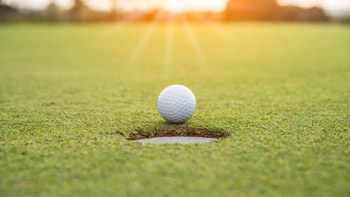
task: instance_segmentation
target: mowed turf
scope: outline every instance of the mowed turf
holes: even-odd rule
[[[37,24],[0,24],[0,196],[92,196],[105,195],[128,196],[231,196],[235,195],[300,196],[350,196],[350,26],[335,24],[231,23],[190,24],[185,25],[176,22],[171,26],[163,23],[116,26],[112,24],[61,24],[57,25]],[[193,119],[182,125],[167,124],[159,115],[156,107],[158,95],[165,87],[174,84],[187,85],[197,97],[197,109]],[[124,136],[136,136],[141,133],[165,133],[169,131],[191,132],[195,131],[226,132],[230,137],[208,144],[198,145],[145,145],[126,140]]]

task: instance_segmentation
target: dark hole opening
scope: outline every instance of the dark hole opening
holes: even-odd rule
[[[214,138],[218,139],[219,138],[225,138],[229,137],[229,133],[227,131],[218,129],[195,128],[169,128],[167,129],[153,129],[149,131],[139,130],[133,130],[126,134],[124,133],[120,133],[120,135],[123,135],[126,139],[131,140],[136,140],[149,138],[162,137],[199,137]]]

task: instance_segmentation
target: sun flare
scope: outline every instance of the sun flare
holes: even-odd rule
[[[180,0],[176,1],[171,0],[167,0],[164,2],[164,6],[166,10],[174,12],[177,12],[182,10],[184,5],[183,4]]]
[[[164,8],[169,11],[173,12],[177,12],[193,10],[204,10],[219,11],[223,9],[226,4],[226,0],[163,0]]]

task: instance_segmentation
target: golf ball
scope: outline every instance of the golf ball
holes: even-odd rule
[[[172,85],[163,90],[160,95],[158,99],[158,110],[161,116],[167,121],[171,123],[183,123],[190,119],[193,115],[195,111],[196,107],[196,99],[194,95],[191,90],[184,86],[180,85]]]

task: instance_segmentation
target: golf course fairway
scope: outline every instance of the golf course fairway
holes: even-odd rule
[[[21,24],[3,23],[0,27],[0,196],[211,196],[350,196],[350,26],[333,23],[326,24],[282,23],[172,23],[155,22],[150,23],[118,24]],[[162,89],[175,84],[184,85],[192,90],[198,100],[195,115],[185,124],[170,124],[163,120],[157,110],[157,99]],[[139,143],[132,140],[153,136],[164,137],[176,135],[218,138],[209,143],[185,145],[174,144],[156,145]]]

